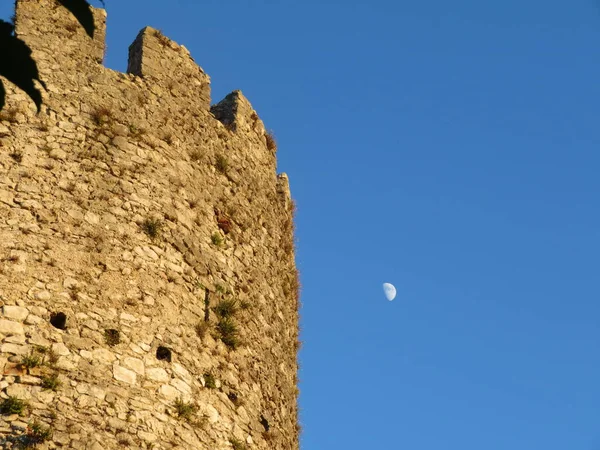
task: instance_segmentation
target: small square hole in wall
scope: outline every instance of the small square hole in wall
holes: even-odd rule
[[[169,362],[171,362],[172,358],[171,350],[168,348],[163,346],[159,346],[156,352],[156,356],[158,360],[163,360]]]
[[[50,318],[50,322],[55,328],[59,329],[64,330],[68,327],[66,326],[67,318],[67,317],[65,313],[61,312],[54,312],[56,313],[52,313]]]

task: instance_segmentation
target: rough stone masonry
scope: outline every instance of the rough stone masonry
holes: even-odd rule
[[[120,73],[103,67],[106,12],[95,8],[96,34],[92,40],[65,9],[53,0],[19,0],[16,6],[16,32],[31,48],[48,88],[40,115],[29,98],[8,83],[7,104],[0,117],[0,447],[9,448],[122,449],[298,449],[297,367],[298,333],[298,280],[294,257],[293,208],[286,175],[276,173],[275,143],[247,99],[237,90],[211,108],[209,77],[195,64],[188,51],[150,27],[142,30],[130,47],[128,73]]]

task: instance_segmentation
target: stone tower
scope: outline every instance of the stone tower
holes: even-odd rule
[[[96,34],[91,40],[69,12],[54,0],[18,0],[16,6],[16,35],[30,46],[47,89],[41,114],[26,95],[5,81],[8,100],[0,118],[0,445],[3,449],[38,444],[37,448],[94,449],[299,449],[297,396],[298,282],[294,253],[293,208],[286,174],[276,175],[276,144],[246,98],[237,90],[211,108],[209,77],[194,62],[187,50],[150,27],[142,30],[129,49],[128,74],[104,68],[105,10],[95,9]]]

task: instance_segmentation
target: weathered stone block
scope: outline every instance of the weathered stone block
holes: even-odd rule
[[[153,368],[147,368],[145,372],[146,377],[150,380],[163,383],[168,381],[170,378],[166,371],[163,368],[157,367]]]
[[[117,365],[113,365],[113,375],[116,380],[124,382],[130,384],[136,384],[136,374],[135,372],[124,367]]]
[[[132,370],[137,374],[140,375],[144,375],[145,370],[144,363],[143,361],[137,358],[129,357],[125,357],[122,362],[124,366]]]
[[[16,334],[20,334],[20,335],[24,334],[24,329],[22,324],[20,323],[3,319],[0,319],[0,333],[9,335]]]
[[[3,314],[6,318],[19,321],[24,321],[29,313],[29,312],[26,308],[18,306],[5,305],[3,308]]]

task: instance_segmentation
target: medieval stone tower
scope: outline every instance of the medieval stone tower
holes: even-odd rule
[[[30,46],[46,87],[42,112],[36,116],[32,100],[5,80],[7,103],[0,115],[0,430],[0,448],[130,449],[299,449],[297,417],[298,282],[294,256],[293,207],[285,174],[276,175],[276,144],[249,103],[238,90],[211,108],[209,77],[195,64],[187,50],[151,28],[143,29],[130,47],[128,73],[120,73],[103,67],[106,13],[95,8],[96,32],[92,40],[72,15],[54,0],[18,0],[16,8],[16,35]]]

